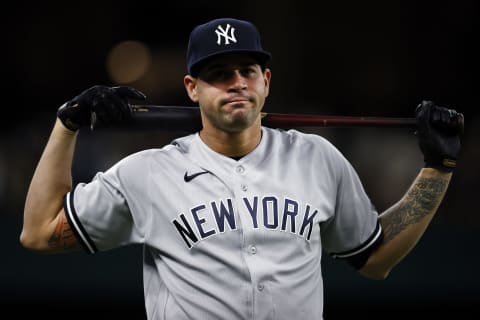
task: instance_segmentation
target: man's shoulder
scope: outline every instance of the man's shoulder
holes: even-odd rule
[[[131,154],[124,158],[122,161],[127,162],[144,162],[150,159],[175,156],[176,154],[183,153],[190,145],[195,135],[190,135],[177,138],[167,144],[157,148],[151,148],[138,151]]]
[[[333,147],[333,145],[330,141],[323,137],[317,134],[309,133],[300,131],[296,129],[288,129],[288,130],[276,128],[263,127],[264,132],[268,134],[272,141],[280,141],[286,144],[292,145],[311,144],[321,146],[329,147]]]

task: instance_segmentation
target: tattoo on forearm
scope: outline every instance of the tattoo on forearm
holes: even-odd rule
[[[434,212],[442,199],[448,185],[448,180],[438,177],[433,178],[420,178],[412,187],[408,192],[405,199],[395,208],[382,217],[382,223],[384,234],[384,242],[388,242],[408,226],[416,223],[429,214]]]
[[[58,220],[57,225],[51,237],[48,242],[49,247],[62,250],[68,250],[73,249],[78,247],[78,243],[68,222],[65,216],[63,214]]]

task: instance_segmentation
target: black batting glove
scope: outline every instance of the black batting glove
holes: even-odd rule
[[[123,86],[110,87],[106,86],[96,85],[84,91],[80,94],[64,104],[58,109],[57,116],[66,127],[74,132],[82,127],[91,127],[92,129],[97,126],[107,127],[113,124],[123,123],[131,119],[131,108],[127,98],[142,100],[146,100],[146,96],[141,92],[131,87]]]
[[[450,172],[456,167],[456,163],[461,149],[460,139],[459,135],[463,132],[463,115],[452,109],[437,106],[433,101],[423,101],[417,107],[415,111],[415,116],[417,120],[417,130],[415,133],[418,137],[419,146],[424,156],[425,167],[430,167],[445,171]]]

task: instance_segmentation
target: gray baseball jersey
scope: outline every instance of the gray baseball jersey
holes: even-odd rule
[[[321,271],[322,250],[339,257],[354,255],[370,247],[381,235],[378,215],[366,194],[353,167],[333,145],[322,137],[293,130],[286,131],[262,127],[262,141],[252,152],[237,161],[212,151],[201,139],[198,133],[183,137],[160,149],[145,150],[128,156],[103,173],[97,173],[92,182],[79,184],[65,198],[65,212],[78,238],[91,253],[135,243],[144,244],[144,287],[146,310],[149,319],[321,319],[323,310],[323,285]]]

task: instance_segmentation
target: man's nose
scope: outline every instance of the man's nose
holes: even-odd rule
[[[247,88],[247,85],[245,77],[243,76],[239,70],[232,70],[231,81],[232,88],[236,89],[237,90],[242,90]]]

